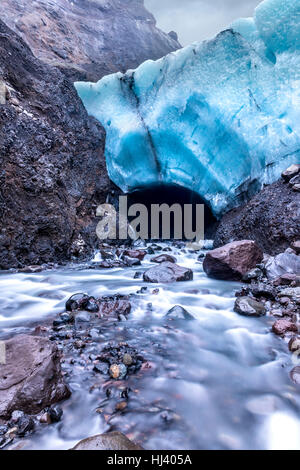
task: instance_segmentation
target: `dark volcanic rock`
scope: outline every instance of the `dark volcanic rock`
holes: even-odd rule
[[[0,207],[1,221],[0,244],[0,269],[52,262],[60,262],[91,252],[97,240],[95,211],[98,204],[104,202],[112,186],[107,175],[103,152],[104,146],[104,131],[100,124],[88,116],[73,86],[59,70],[45,65],[34,57],[26,44],[0,21],[0,82],[6,89],[5,104],[0,104]]]
[[[121,450],[125,451],[142,450],[142,448],[131,441],[124,435],[118,432],[112,432],[104,434],[90,437],[79,442],[72,450],[85,450],[83,451],[92,450]]]
[[[0,13],[1,19],[27,42],[37,57],[50,65],[59,67],[64,73],[74,81],[79,80],[86,80],[95,81],[110,73],[135,68],[147,59],[155,60],[181,47],[173,32],[170,36],[156,28],[156,22],[153,16],[145,9],[143,0],[108,0],[104,1],[94,0],[41,0],[34,2],[26,2],[18,0],[0,0]]]
[[[157,266],[150,269],[144,273],[143,278],[145,282],[158,283],[168,283],[173,282],[188,281],[193,279],[193,270],[179,266],[176,264],[168,262],[164,262]]]
[[[217,230],[214,245],[216,248],[234,240],[251,239],[256,241],[259,246],[266,252],[273,255],[281,253],[290,246],[293,241],[300,239],[300,194],[292,190],[293,189],[282,179],[277,182],[266,187],[249,201],[246,205],[233,210],[228,213],[223,217]]]
[[[62,377],[61,371],[59,354],[56,346],[45,338],[23,335],[19,335],[6,342],[6,364],[0,366],[0,418],[9,419],[11,414],[14,410],[20,410],[30,414],[37,413],[47,406],[69,397],[70,392]]]
[[[258,317],[266,315],[266,310],[263,304],[259,302],[258,302],[250,297],[238,297],[235,302],[234,311],[244,316],[251,316]]]
[[[208,276],[216,279],[227,280],[234,280],[238,281],[242,279],[244,275],[254,268],[257,264],[261,262],[263,258],[263,254],[260,248],[256,244],[256,243],[250,240],[245,240],[241,241],[233,242],[222,247],[208,252],[203,263],[203,268]]]

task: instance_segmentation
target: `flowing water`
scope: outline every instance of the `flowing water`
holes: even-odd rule
[[[233,313],[234,295],[240,284],[212,280],[207,278],[195,253],[185,253],[173,247],[173,254],[180,265],[192,268],[194,272],[194,281],[162,285],[147,285],[140,279],[134,279],[135,271],[143,271],[150,266],[150,256],[146,257],[141,267],[135,268],[104,270],[75,266],[66,267],[34,274],[4,273],[0,274],[0,339],[22,333],[30,333],[39,324],[49,324],[58,313],[63,311],[66,299],[76,292],[86,292],[96,297],[117,293],[124,294],[136,293],[144,286],[149,286],[146,292],[137,294],[127,321],[104,323],[96,343],[89,348],[99,348],[109,341],[126,342],[138,350],[148,363],[140,372],[121,382],[106,381],[93,371],[93,365],[85,361],[90,349],[73,357],[66,346],[63,368],[73,396],[62,404],[64,412],[63,420],[57,424],[38,428],[36,433],[26,439],[25,449],[69,449],[82,438],[110,430],[119,430],[149,449],[300,449],[300,389],[290,381],[289,374],[292,365],[286,344],[270,332],[272,318],[249,319]],[[195,317],[196,321],[173,324],[165,320],[164,315],[173,305],[181,305]],[[120,393],[126,388],[130,389],[127,407],[122,411],[114,412],[114,405],[120,398]],[[111,386],[111,396],[107,399],[106,388]],[[160,292],[155,295],[151,292],[158,287]]]

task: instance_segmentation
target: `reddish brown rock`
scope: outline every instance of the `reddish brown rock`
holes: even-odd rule
[[[114,314],[118,316],[119,315],[127,315],[130,313],[131,309],[131,304],[127,297],[123,297],[113,296],[114,297],[110,297],[99,299],[99,311],[100,315],[110,315]]]
[[[6,346],[6,363],[0,366],[0,417],[4,419],[9,419],[13,410],[21,410],[28,414],[40,413],[45,407],[69,397],[70,391],[64,382],[61,372],[60,357],[56,345],[45,338],[25,335],[19,335],[5,342]]]
[[[210,251],[206,256],[203,263],[203,268],[208,276],[216,279],[227,280],[233,280],[238,281],[242,280],[243,276],[256,266],[256,265],[262,261],[263,257],[263,252],[254,241],[248,240],[241,241],[236,241],[228,244],[220,248]]]
[[[143,278],[145,282],[158,283],[167,283],[184,281],[188,281],[193,279],[193,270],[179,266],[176,264],[168,262],[164,262],[155,267],[151,268],[143,274]]]
[[[289,320],[285,319],[280,319],[273,324],[272,329],[273,333],[275,333],[277,335],[281,336],[288,332],[293,332],[297,333],[298,331],[297,325]]]
[[[166,254],[163,254],[156,256],[151,259],[151,262],[157,263],[159,264],[165,262],[175,263],[177,262],[176,258],[170,255]]]
[[[292,285],[296,286],[300,286],[300,276],[295,274],[290,273],[286,273],[277,278],[273,283],[276,286],[281,286],[294,284]]]
[[[143,250],[126,250],[123,252],[123,256],[126,256],[130,258],[135,258],[141,261],[144,259],[147,253],[147,251]]]

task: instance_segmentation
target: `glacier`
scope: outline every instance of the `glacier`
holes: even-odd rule
[[[275,181],[286,167],[300,160],[300,0],[265,0],[256,8],[254,17],[238,20],[212,40],[196,43],[172,53],[157,61],[147,61],[136,69],[104,77],[98,83],[76,82],[75,86],[88,112],[102,123],[106,131],[106,157],[108,173],[112,181],[125,192],[129,192],[158,184],[175,184],[196,192],[211,209],[215,216],[220,217],[224,212],[246,200],[264,185]]]

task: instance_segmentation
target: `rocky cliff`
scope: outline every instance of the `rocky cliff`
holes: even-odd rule
[[[87,80],[95,81],[107,74],[118,71],[125,71],[130,68],[134,68],[147,59],[157,59],[172,51],[181,47],[174,32],[167,34],[157,28],[155,18],[144,8],[144,0],[36,0],[28,2],[27,0],[0,0],[0,11],[1,19],[24,39],[38,58],[51,65],[57,66],[73,80]]]
[[[105,135],[101,125],[87,115],[71,82],[57,69],[49,66],[36,59],[26,44],[0,20],[0,217],[1,221],[0,244],[0,268],[18,267],[27,264],[62,261],[83,250],[90,251],[95,239],[95,206],[105,200],[111,184],[107,175],[103,150]]]

